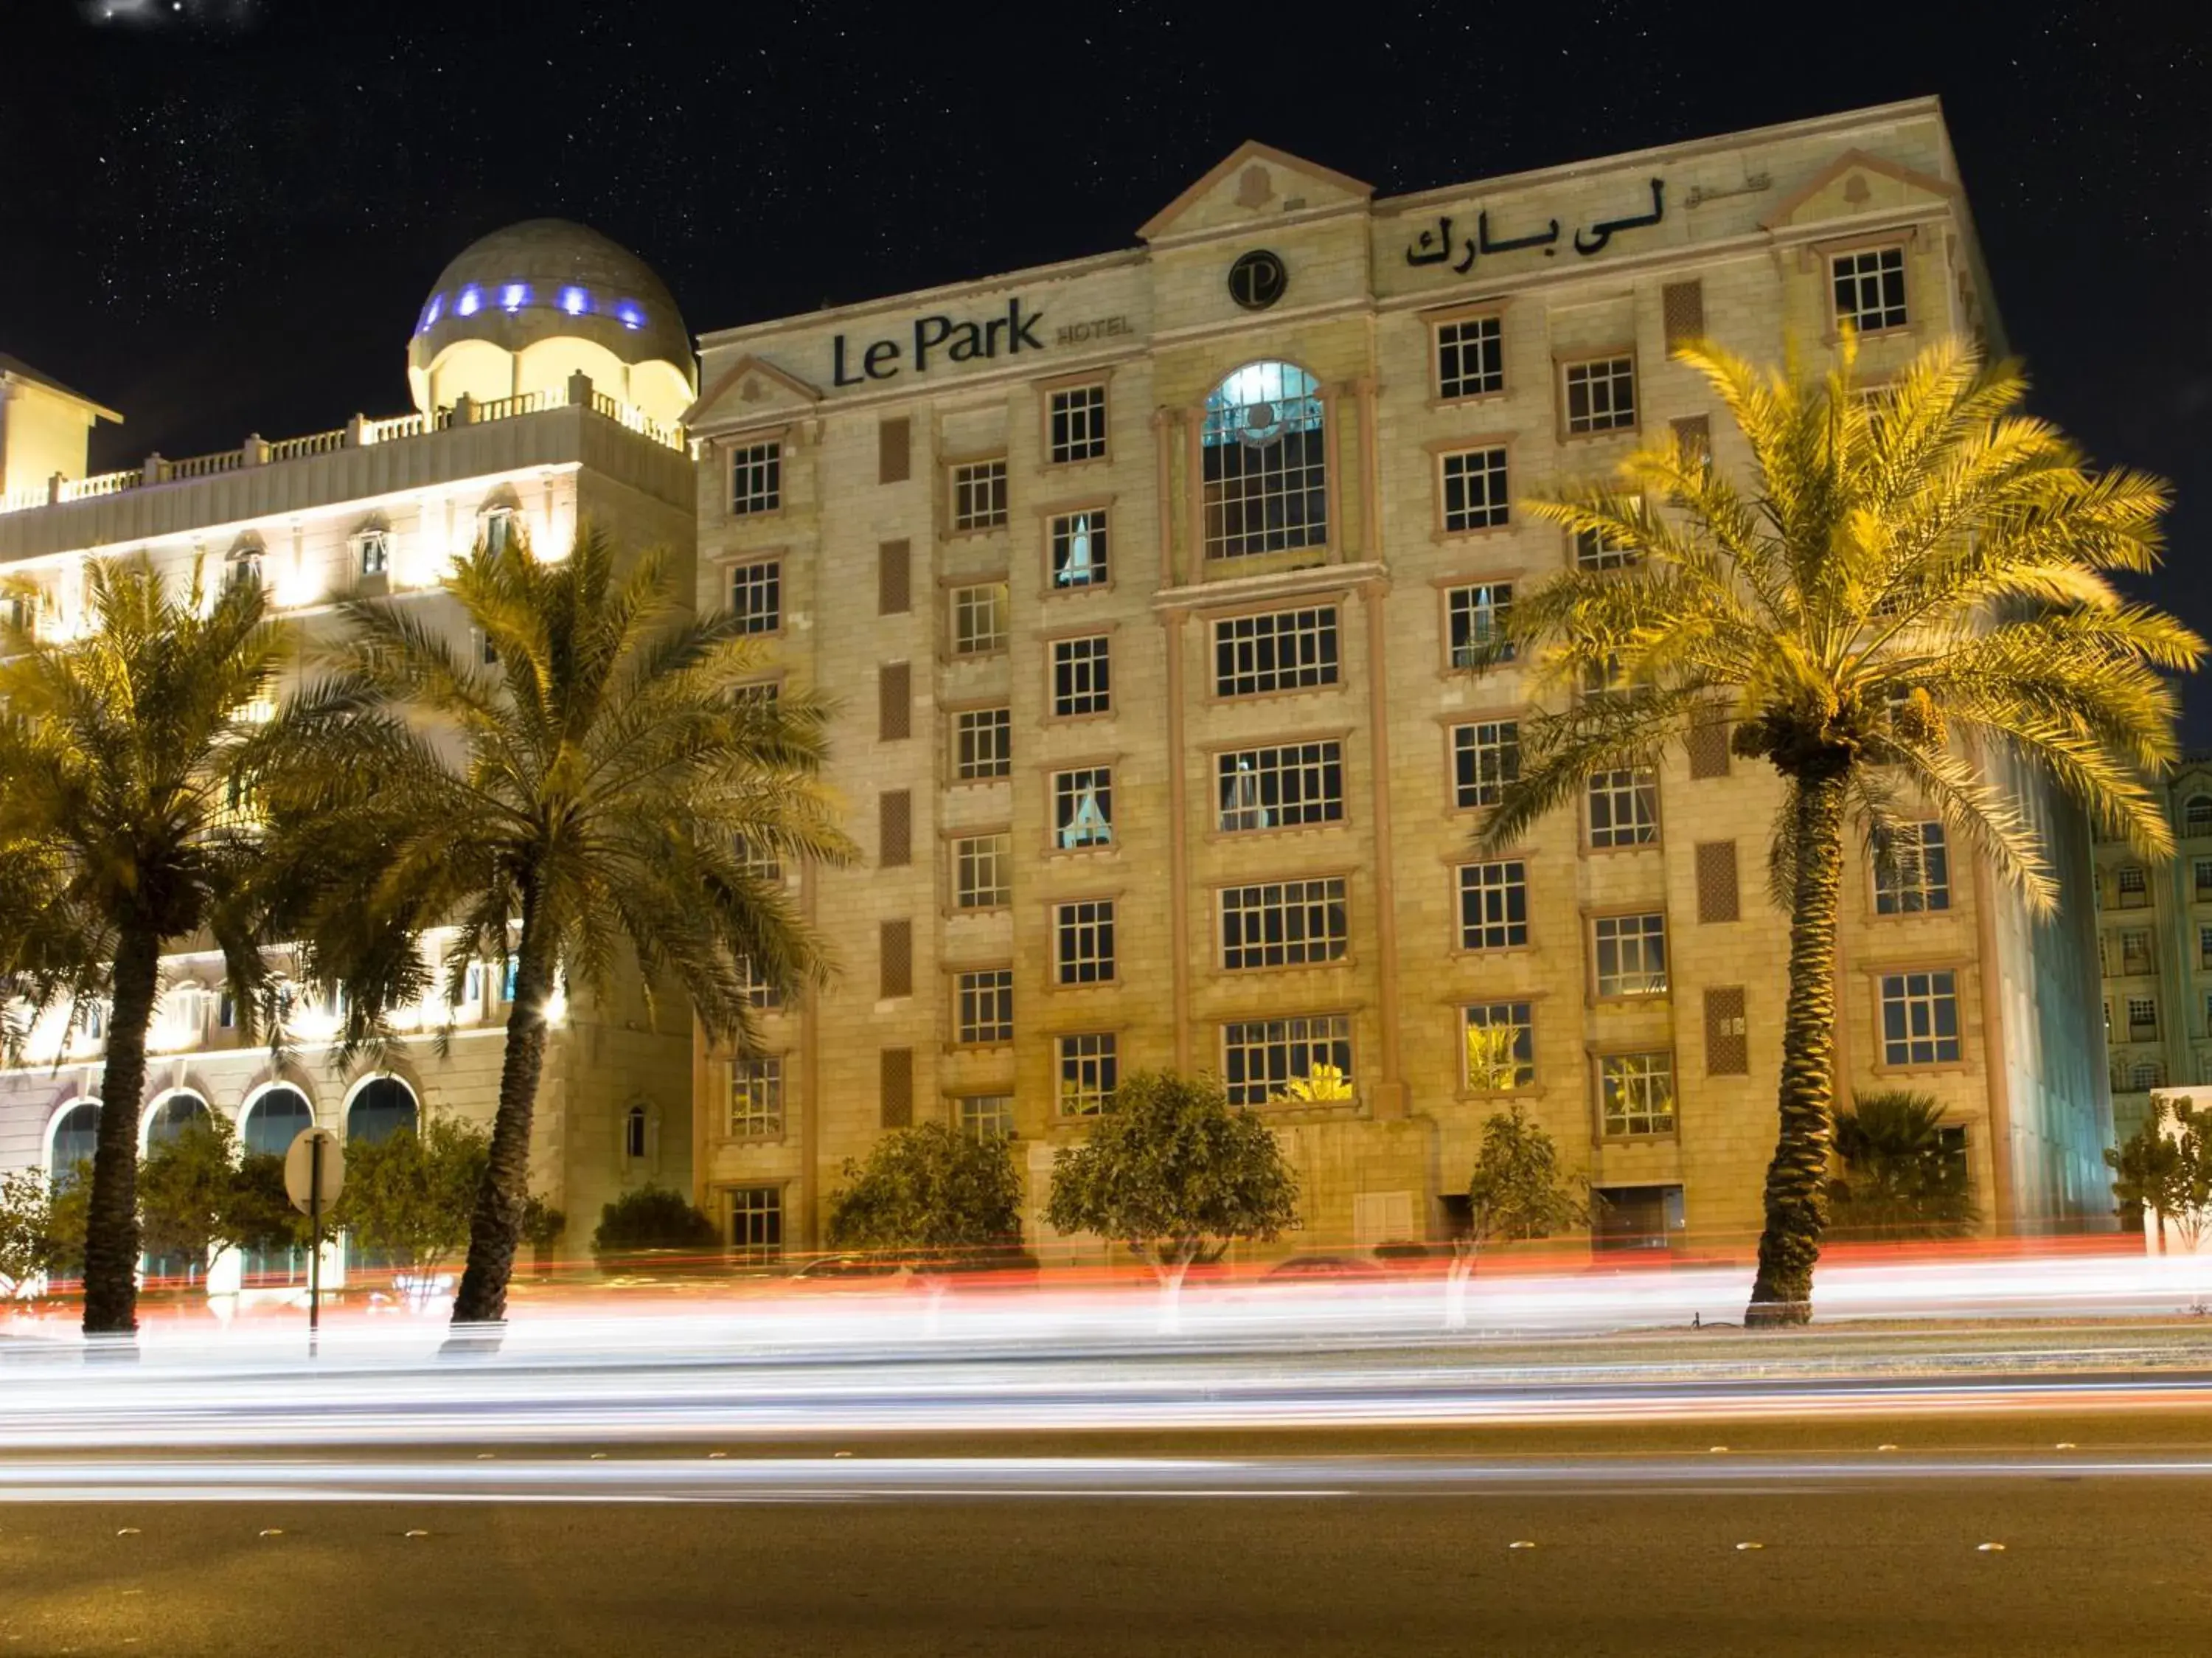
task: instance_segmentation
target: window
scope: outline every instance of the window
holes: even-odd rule
[[[2126,1001],[2128,1030],[2127,1039],[2130,1041],[2147,1041],[2157,1039],[2157,1013],[2155,998],[2130,997]]]
[[[1661,292],[1662,332],[1666,351],[1671,357],[1683,347],[1700,339],[1705,332],[1702,280],[1694,279],[1662,285]]]
[[[903,741],[911,735],[913,700],[911,664],[905,661],[882,663],[878,669],[878,740],[884,741]]]
[[[1733,735],[1732,725],[1723,719],[1700,716],[1692,727],[1686,742],[1691,778],[1700,779],[1724,777],[1729,774],[1729,751]]]
[[[1307,881],[1290,881],[1223,888],[1218,894],[1223,968],[1229,970],[1307,965],[1341,960],[1349,947],[1346,880],[1340,877]]]
[[[2143,907],[2148,902],[2147,876],[2143,867],[2126,864],[2117,871],[2117,884],[2119,908]]]
[[[781,506],[781,442],[778,440],[732,448],[730,459],[730,514],[733,516],[758,515],[777,510]]]
[[[913,1050],[909,1047],[879,1049],[879,1128],[892,1131],[913,1126]]]
[[[1066,463],[1103,457],[1107,452],[1107,388],[1103,383],[1056,390],[1051,393],[1049,405],[1049,454],[1052,463]]]
[[[910,790],[885,790],[878,797],[878,868],[909,867],[912,860],[912,795]],[[781,879],[780,868],[771,878]]]
[[[2193,886],[2196,898],[2199,902],[2212,899],[2212,859],[2193,859],[2192,867]]]
[[[1466,1087],[1475,1093],[1503,1092],[1531,1087],[1534,1081],[1532,1004],[1524,1001],[1471,1005],[1462,1009]]]
[[[1607,570],[1630,567],[1640,560],[1641,552],[1601,529],[1582,529],[1573,533],[1574,558],[1577,568],[1585,570]]]
[[[1597,995],[1602,997],[1623,997],[1663,994],[1668,990],[1664,916],[1657,912],[1598,918],[1593,922]]]
[[[1528,942],[1528,915],[1525,863],[1518,859],[1465,865],[1457,871],[1459,898],[1459,942],[1461,949],[1476,951],[1520,947]]]
[[[911,610],[911,542],[907,539],[879,542],[878,561],[878,600],[879,615],[907,614]]]
[[[1474,450],[1444,453],[1438,457],[1443,526],[1447,533],[1461,533],[1506,525],[1510,520],[1507,449],[1501,446]]]
[[[2191,795],[2185,803],[2184,816],[2184,834],[2191,838],[2212,836],[2212,795]]]
[[[969,780],[1003,777],[1009,774],[1011,759],[1011,711],[1006,706],[961,711],[955,715],[955,770],[957,779]]]
[[[1713,924],[1734,922],[1741,918],[1739,869],[1735,844],[1733,840],[1698,844],[1693,850],[1698,923]]]
[[[1011,1137],[1015,1131],[1012,1095],[998,1093],[994,1094],[960,1096],[955,1100],[956,1123],[961,1134],[977,1140]]]
[[[1052,583],[1057,588],[1069,588],[1105,585],[1109,577],[1107,510],[1100,507],[1054,516],[1049,524]]]
[[[1954,972],[1945,970],[1886,974],[1879,981],[1884,1064],[1893,1066],[1957,1062],[1962,1057]]]
[[[231,588],[262,585],[264,579],[264,554],[258,548],[246,548],[229,554],[226,573],[226,586]]]
[[[878,483],[884,484],[906,481],[910,476],[911,455],[911,420],[907,417],[882,418],[878,425]]]
[[[1452,732],[1455,804],[1462,809],[1493,806],[1499,801],[1504,785],[1517,779],[1520,756],[1516,721],[1475,722],[1455,727]]]
[[[1334,606],[1309,609],[1274,612],[1219,620],[1214,624],[1215,692],[1220,697],[1243,696],[1337,683],[1340,669],[1338,612]]]
[[[1054,641],[1052,649],[1053,712],[1057,716],[1072,716],[1110,712],[1110,671],[1109,637],[1101,635]]]
[[[1007,634],[1008,586],[1003,582],[956,588],[951,592],[953,647],[956,655],[981,655],[1005,649]]]
[[[781,630],[781,564],[777,559],[738,565],[731,571],[731,609],[740,632],[747,634],[772,634]]]
[[[220,993],[217,1001],[216,1027],[224,1030],[234,1029],[237,1025],[237,1009],[232,995],[227,989]]]
[[[1630,768],[1594,772],[1589,781],[1589,844],[1594,848],[1612,848],[1656,843],[1658,837],[1656,776],[1650,768]]]
[[[1747,1015],[1745,987],[1741,986],[1707,987],[1704,993],[1705,1031],[1707,1075],[1748,1075],[1749,1070]]]
[[[1007,522],[1008,510],[1006,461],[1003,457],[957,465],[951,468],[952,527],[955,533],[979,531],[1004,526]]]
[[[1223,1027],[1224,1085],[1229,1103],[1235,1106],[1352,1100],[1351,1018],[1342,1014],[1227,1023]]]
[[[1341,820],[1344,815],[1342,745],[1333,740],[1226,753],[1217,756],[1218,801],[1218,827],[1224,832],[1255,831]]]
[[[1514,593],[1510,582],[1477,584],[1451,588],[1447,593],[1447,622],[1450,665],[1455,667],[1471,667],[1481,664],[1486,652],[1498,647],[1498,661],[1513,660],[1513,647],[1504,637]]]
[[[957,907],[965,910],[1005,907],[1011,900],[1011,835],[1006,832],[960,838],[954,842],[955,885]]]
[[[1889,859],[1877,858],[1875,867],[1876,913],[1886,915],[1944,911],[1950,907],[1947,843],[1943,825],[1935,820],[1906,826],[1888,846]]]
[[[1633,428],[1638,422],[1635,399],[1635,364],[1633,356],[1625,355],[1569,364],[1564,369],[1567,432],[1571,435],[1591,434]]]
[[[1436,331],[1437,393],[1439,399],[1454,399],[1495,393],[1503,389],[1501,320],[1493,315],[1466,319],[1438,325]]]
[[[1676,1125],[1672,1053],[1658,1051],[1602,1056],[1598,1062],[1601,1129],[1607,1137],[1650,1137],[1672,1135]]]
[[[1116,1037],[1110,1033],[1061,1036],[1056,1042],[1059,1113],[1064,1117],[1097,1115],[1104,1110],[1117,1083]]]
[[[519,539],[519,515],[515,507],[499,506],[485,509],[479,516],[479,539],[487,551],[495,554],[501,552]]]
[[[879,920],[879,973],[878,998],[884,1000],[903,998],[913,994],[914,927],[910,918]]]
[[[961,972],[956,978],[956,1024],[957,1042],[964,1045],[985,1045],[1008,1043],[1013,1039],[1013,973],[1011,967]]]
[[[1053,778],[1054,842],[1061,850],[1112,844],[1113,783],[1111,767],[1092,766],[1055,773]]]
[[[782,1007],[781,991],[755,969],[750,957],[741,956],[737,962],[740,996],[748,1004],[757,1009],[775,1009]]]
[[[1846,325],[1862,333],[1900,327],[1907,323],[1903,247],[1893,247],[1838,255],[1832,261],[1835,318],[1839,329]]]
[[[379,529],[364,531],[354,538],[358,573],[362,576],[369,577],[386,575],[389,569],[391,547],[389,532]]]
[[[773,1260],[781,1256],[783,1240],[783,1194],[781,1186],[740,1187],[728,1192],[729,1237],[733,1254],[740,1260],[757,1263]]]
[[[779,1137],[782,1131],[783,1093],[783,1068],[781,1056],[733,1059],[731,1064],[726,1133],[732,1138],[762,1138]]]
[[[1241,367],[1221,381],[1207,397],[1201,440],[1205,556],[1211,558],[1240,557],[1326,545],[1328,530],[1324,408],[1315,378],[1285,362],[1260,362]]]
[[[2212,927],[2200,927],[2199,936],[2200,954],[2200,969],[2212,972]]]
[[[2164,1086],[2164,1068],[2156,1061],[2136,1061],[2127,1072],[2127,1088],[2129,1091],[2142,1092]]]
[[[1060,904],[1055,907],[1055,960],[1058,983],[1066,985],[1110,982],[1115,976],[1115,902],[1109,899]]]

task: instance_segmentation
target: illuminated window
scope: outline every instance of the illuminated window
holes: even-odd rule
[[[1620,356],[1565,365],[1564,376],[1567,430],[1571,436],[1631,429],[1637,424],[1634,357]]]
[[[1518,722],[1504,721],[1467,723],[1453,728],[1455,804],[1464,809],[1496,805],[1501,797],[1504,785],[1517,779],[1519,762]]]
[[[1055,844],[1064,850],[1112,844],[1113,782],[1111,767],[1094,766],[1054,773],[1053,780]]]
[[[1208,396],[1201,438],[1204,504],[1204,550],[1207,558],[1233,558],[1327,545],[1328,526],[1324,411],[1317,381],[1300,368],[1281,362],[1260,362],[1241,367],[1222,381]]]
[[[1501,320],[1495,315],[1467,319],[1439,325],[1436,329],[1437,395],[1442,399],[1451,399],[1496,393],[1503,388]]]
[[[1007,470],[1004,457],[957,465],[951,468],[952,524],[955,533],[979,531],[1005,526],[1008,517]]]
[[[1962,1055],[1954,972],[1929,971],[1883,975],[1881,979],[1881,1012],[1884,1063],[1893,1066],[1956,1062]]]
[[[1334,684],[1340,676],[1338,613],[1334,606],[1310,609],[1274,612],[1225,619],[1214,623],[1215,690],[1218,696],[1232,697]]]
[[[999,832],[957,838],[954,843],[955,886],[957,907],[964,910],[1000,908],[1011,902],[1012,841],[1010,833]]]
[[[1438,460],[1443,503],[1443,526],[1447,532],[1458,533],[1506,525],[1510,518],[1507,449],[1501,446],[1442,454]]]
[[[963,710],[955,715],[955,771],[958,780],[973,780],[1006,777],[1009,773],[1011,759],[1011,710],[1006,707]]]
[[[226,585],[232,588],[260,587],[264,581],[264,555],[259,548],[247,547],[231,552],[227,562]]]
[[[1228,970],[1309,965],[1342,960],[1349,946],[1346,880],[1338,877],[1309,881],[1291,881],[1223,888],[1219,893],[1222,966]]]
[[[774,633],[781,630],[781,563],[775,559],[738,565],[732,570],[731,580],[731,608],[740,631],[748,634]]]
[[[774,1260],[782,1254],[784,1209],[782,1187],[770,1186],[735,1188],[726,1193],[728,1233],[732,1254],[741,1261],[760,1263]]]
[[[1013,1101],[1012,1094],[991,1094],[960,1096],[955,1100],[957,1125],[961,1133],[972,1139],[981,1140],[1011,1137],[1015,1132]]]
[[[1107,454],[1107,387],[1102,383],[1054,391],[1051,395],[1049,412],[1049,451],[1051,462],[1057,464],[1100,458]]]
[[[1491,582],[1455,588],[1448,590],[1447,600],[1449,660],[1453,667],[1474,667],[1485,661],[1486,653],[1497,650],[1496,661],[1511,661],[1515,649],[1504,636],[1514,591],[1510,583]]]
[[[951,592],[953,646],[955,655],[981,655],[999,652],[1006,648],[1007,631],[1008,586],[1003,582],[956,588]]]
[[[1476,951],[1519,947],[1528,942],[1528,911],[1525,863],[1516,859],[1461,866],[1457,873],[1460,912],[1459,933],[1460,948]]]
[[[732,1138],[772,1137],[781,1134],[784,1082],[782,1059],[779,1055],[734,1059],[731,1064],[726,1133]]]
[[[1349,1102],[1353,1097],[1351,1018],[1343,1014],[1227,1023],[1223,1027],[1223,1078],[1228,1101],[1233,1106],[1337,1101]]]
[[[1945,829],[1940,822],[1928,821],[1905,826],[1891,850],[1893,862],[1886,871],[1879,860],[1875,865],[1876,910],[1881,915],[1946,911],[1951,906]]]
[[[1013,1039],[1013,972],[1008,968],[960,972],[956,979],[956,1039],[963,1045],[985,1045],[1008,1043]]]
[[[1343,767],[1340,742],[1333,740],[1224,753],[1217,757],[1218,829],[1229,832],[1264,830],[1341,820],[1344,815]]]
[[[1649,768],[1629,768],[1593,772],[1587,784],[1590,845],[1594,848],[1611,848],[1656,843],[1658,839],[1657,790],[1656,772]]]
[[[498,506],[485,509],[479,516],[479,538],[485,550],[491,554],[501,553],[520,541],[521,527],[519,512],[512,506]]]
[[[1058,983],[1067,985],[1111,982],[1115,977],[1115,902],[1109,899],[1060,904],[1054,909],[1055,966]]]
[[[354,539],[357,570],[361,576],[366,577],[386,575],[389,569],[391,548],[389,533],[383,530],[363,531]]]
[[[1096,1115],[1105,1110],[1118,1082],[1116,1038],[1111,1032],[1062,1036],[1056,1040],[1057,1091],[1059,1112],[1062,1117]]]
[[[781,509],[781,441],[773,440],[767,442],[732,448],[730,458],[730,514],[734,516],[760,515]]]
[[[1861,334],[1905,326],[1907,321],[1903,248],[1893,247],[1837,255],[1832,260],[1835,319],[1839,328],[1847,325]]]
[[[1534,1081],[1532,1004],[1525,1001],[1470,1005],[1462,1009],[1462,1035],[1467,1087],[1479,1093],[1500,1092],[1531,1087]]]
[[[1662,913],[1597,917],[1592,923],[1597,994],[1602,997],[1627,997],[1664,994],[1668,987],[1664,918]]]
[[[1055,640],[1052,647],[1052,710],[1056,716],[1072,716],[1109,712],[1111,702],[1109,642],[1106,635]]]
[[[1101,507],[1052,517],[1049,526],[1053,586],[1066,588],[1105,585],[1108,579],[1108,511]]]
[[[1675,1127],[1675,1104],[1671,1051],[1656,1051],[1602,1056],[1599,1062],[1600,1106],[1603,1133],[1610,1137],[1650,1137],[1672,1135]]]

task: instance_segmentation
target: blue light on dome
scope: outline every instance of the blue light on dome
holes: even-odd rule
[[[562,290],[559,303],[561,309],[570,315],[580,315],[591,308],[590,296],[586,290],[579,286],[568,286]]]
[[[615,307],[616,314],[627,330],[635,331],[641,329],[645,322],[645,313],[635,302],[624,300]]]
[[[470,284],[462,289],[456,308],[459,314],[465,317],[474,315],[481,307],[483,301],[481,290],[476,284]]]
[[[512,282],[504,285],[501,291],[500,302],[502,309],[509,313],[516,312],[532,302],[532,290],[526,283]]]
[[[426,310],[422,325],[425,328],[436,323],[442,313],[444,300],[442,293],[432,296]]]

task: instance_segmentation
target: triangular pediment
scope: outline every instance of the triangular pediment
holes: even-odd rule
[[[720,425],[748,424],[781,413],[811,410],[823,400],[822,390],[763,358],[748,354],[730,367],[681,418],[681,425],[695,432]]]
[[[1770,230],[1953,199],[1959,193],[1954,184],[1855,148],[1842,154],[1778,203],[1763,224]]]
[[[1370,185],[1256,141],[1247,141],[1141,227],[1138,235],[1149,242],[1170,235],[1238,228],[1285,211],[1364,203],[1374,194]]]

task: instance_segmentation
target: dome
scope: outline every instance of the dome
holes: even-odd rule
[[[471,244],[445,268],[421,309],[408,354],[409,376],[418,409],[447,406],[464,393],[479,402],[536,392],[561,391],[575,371],[589,375],[596,390],[641,408],[657,419],[672,422],[696,393],[690,337],[667,289],[642,259],[596,231],[567,221],[539,218],[508,226]]]

